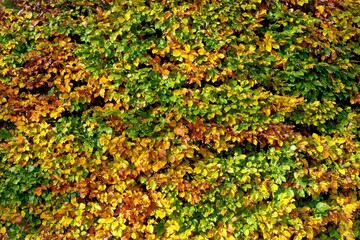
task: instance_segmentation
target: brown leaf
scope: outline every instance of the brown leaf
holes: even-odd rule
[[[188,129],[183,125],[181,123],[181,125],[174,128],[174,130],[175,134],[183,137],[186,136],[187,132],[188,134]]]
[[[33,26],[36,26],[40,21],[40,19],[34,19],[32,23]]]
[[[35,193],[38,197],[39,196],[43,193],[41,192],[46,188],[44,186],[40,186],[35,189]]]

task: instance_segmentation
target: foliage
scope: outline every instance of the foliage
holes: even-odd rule
[[[94,0],[26,1],[12,0],[0,5],[0,239],[278,239],[356,239],[360,237],[359,201],[360,137],[360,82],[359,45],[360,29],[359,4],[354,0],[250,0],[196,1]]]

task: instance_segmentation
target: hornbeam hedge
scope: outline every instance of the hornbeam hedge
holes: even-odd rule
[[[360,173],[360,3],[356,0],[213,0],[194,1],[158,0],[3,0],[0,6],[0,239],[230,239],[360,239]]]

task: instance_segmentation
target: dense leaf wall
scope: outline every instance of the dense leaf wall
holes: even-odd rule
[[[55,0],[33,1],[5,0],[0,6],[0,238],[7,239],[342,239],[359,239],[360,92],[360,45],[360,7],[356,0],[267,0],[177,1]]]

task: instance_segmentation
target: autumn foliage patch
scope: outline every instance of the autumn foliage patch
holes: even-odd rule
[[[221,1],[69,0],[4,0],[0,5],[0,239],[256,239],[359,239],[360,135],[360,6],[357,0],[225,0]]]

